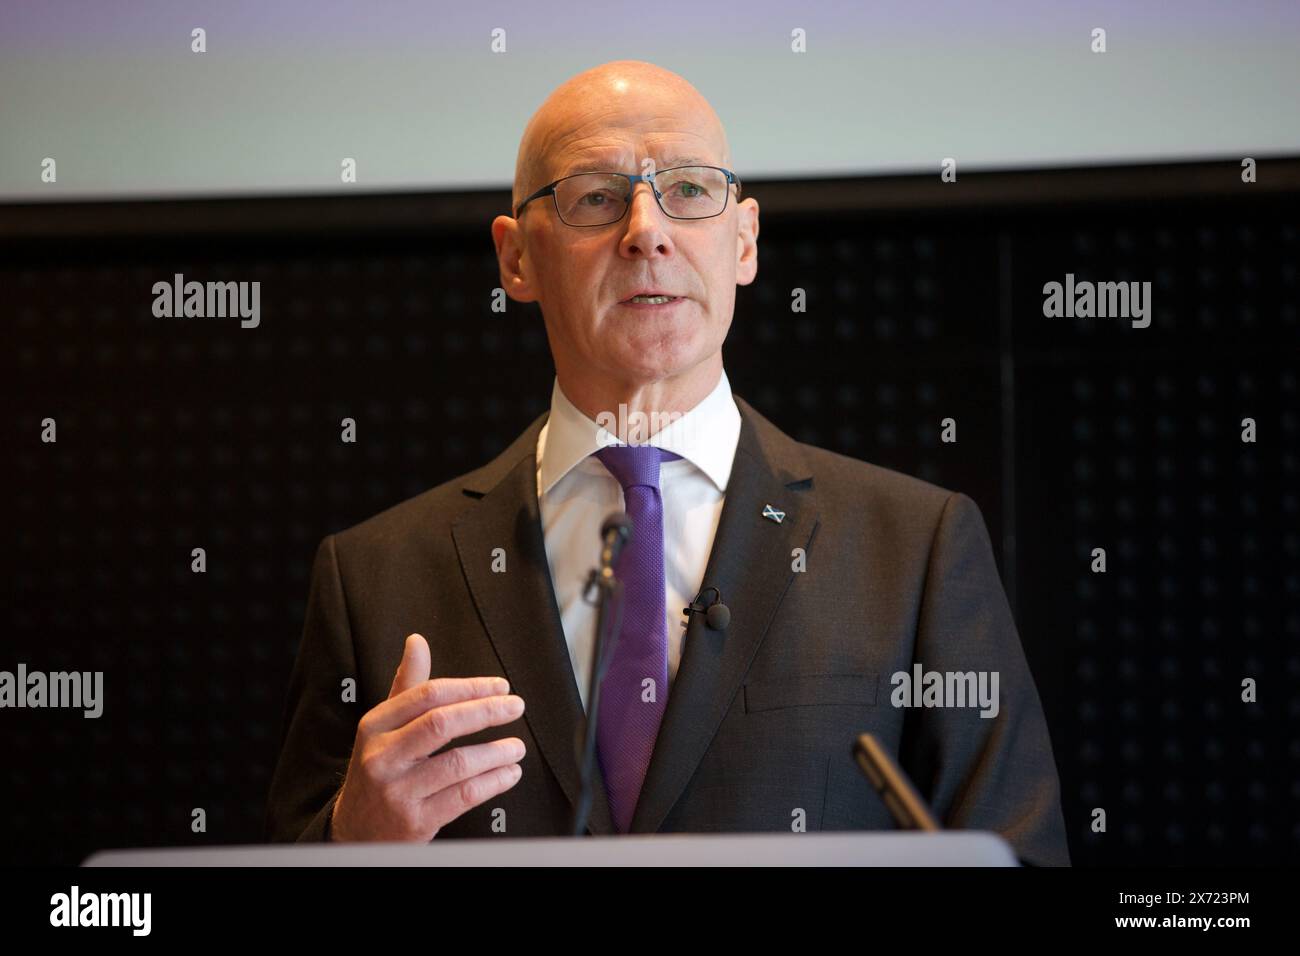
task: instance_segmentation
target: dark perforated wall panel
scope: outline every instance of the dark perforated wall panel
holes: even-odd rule
[[[800,439],[966,492],[981,506],[1051,722],[1075,863],[1289,861],[1300,848],[1300,651],[1300,528],[1298,524],[1297,202],[1275,198],[1264,204],[1209,200],[880,216],[773,216],[763,219],[759,281],[740,292],[725,362],[735,391]],[[241,235],[9,242],[0,261],[7,521],[3,667],[106,672],[107,710],[97,721],[69,712],[7,711],[5,858],[76,862],[96,847],[257,841],[315,544],[326,535],[487,461],[548,405],[553,371],[540,314],[531,306],[490,311],[498,271],[486,225],[462,233]],[[155,318],[151,286],[178,273],[191,280],[261,281],[260,326],[244,330],[237,319]],[[1152,282],[1154,310],[1149,329],[1118,319],[1045,318],[1043,283],[1075,280]],[[1091,808],[1107,808],[1107,833],[1090,832]],[[1241,703],[1242,679],[1258,681],[1259,703]],[[358,441],[340,442],[342,418],[356,419]],[[192,548],[206,549],[207,573],[190,571]],[[206,811],[207,833],[190,833],[193,809]],[[1090,571],[1093,548],[1105,548],[1107,572]],[[40,441],[44,418],[56,420],[57,443]],[[790,312],[794,288],[806,291],[807,312]],[[1245,417],[1257,421],[1257,442],[1240,440]],[[957,442],[941,441],[942,419],[955,419]]]

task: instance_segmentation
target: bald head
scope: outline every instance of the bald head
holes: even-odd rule
[[[606,63],[573,76],[555,89],[531,118],[524,131],[517,156],[512,209],[533,192],[564,173],[560,166],[607,156],[621,144],[627,144],[629,133],[651,131],[644,136],[646,153],[632,157],[634,164],[622,171],[640,172],[640,163],[647,155],[659,162],[654,150],[659,144],[679,152],[684,148],[700,160],[730,168],[729,148],[723,126],[710,104],[691,84],[677,74],[645,61],[622,60]]]

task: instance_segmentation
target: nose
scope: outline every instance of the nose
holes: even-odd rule
[[[670,255],[673,250],[668,224],[671,220],[663,213],[648,183],[635,183],[629,202],[627,227],[620,244],[620,253],[630,258]]]

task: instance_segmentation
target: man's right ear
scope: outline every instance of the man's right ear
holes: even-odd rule
[[[519,302],[534,302],[537,298],[527,274],[528,266],[522,240],[522,226],[516,219],[503,215],[493,220],[491,230],[499,265],[499,270],[502,287],[509,298]]]

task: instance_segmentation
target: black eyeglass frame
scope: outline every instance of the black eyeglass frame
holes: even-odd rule
[[[706,164],[693,163],[644,174],[630,174],[619,172],[605,172],[593,171],[570,174],[542,187],[524,200],[516,207],[514,215],[517,219],[525,207],[532,201],[549,195],[553,197],[557,217],[564,224],[573,228],[599,228],[617,223],[628,213],[636,183],[644,181],[649,184],[661,211],[668,217],[681,221],[701,221],[721,215],[726,210],[731,192],[730,185],[736,185],[736,196],[739,201],[741,190],[741,182],[735,173],[722,167]],[[624,211],[618,218],[605,223],[593,224],[574,224],[566,222],[559,210],[556,186],[569,179],[592,174],[623,177],[629,181]],[[667,212],[662,203],[662,195],[655,186],[656,175],[686,168],[705,168],[718,170],[726,176],[728,186],[722,207],[717,213],[701,217],[677,217]]]

